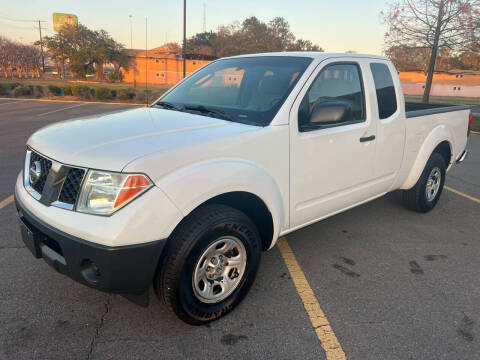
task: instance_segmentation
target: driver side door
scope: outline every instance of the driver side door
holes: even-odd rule
[[[290,207],[291,229],[316,221],[370,198],[374,195],[374,166],[376,125],[369,105],[371,101],[368,84],[371,80],[366,70],[366,62],[360,58],[355,60],[338,58],[327,60],[321,63],[302,89],[292,107],[290,114],[291,141],[290,146]],[[318,119],[318,109],[324,106],[328,107],[330,102],[349,109],[342,117],[328,120],[328,116],[320,116],[320,123],[312,123],[312,114]]]

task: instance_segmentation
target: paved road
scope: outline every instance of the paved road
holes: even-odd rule
[[[433,212],[421,215],[406,210],[401,206],[397,192],[291,234],[287,240],[316,300],[326,316],[345,354],[348,359],[480,359],[480,237],[480,204],[447,190]],[[51,270],[43,261],[34,259],[21,242],[14,205],[10,204],[0,210],[0,359],[157,359],[196,358],[325,359],[325,353],[309,318],[296,287],[297,277],[292,279],[278,246],[263,255],[259,276],[249,295],[232,314],[206,327],[192,327],[180,322],[153,297],[149,308],[140,308],[119,296],[101,293],[78,284]],[[0,201],[12,194],[15,177],[22,165],[25,141],[32,132],[45,125],[68,118],[127,109],[116,105],[47,102],[0,100]],[[480,135],[471,135],[469,147],[472,152],[466,163],[449,174],[447,182],[450,187],[480,199]]]

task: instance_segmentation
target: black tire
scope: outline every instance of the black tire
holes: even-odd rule
[[[192,325],[201,325],[217,319],[227,314],[238,305],[248,292],[256,276],[261,256],[261,240],[255,224],[243,213],[233,208],[224,205],[208,204],[200,207],[193,212],[178,226],[169,239],[161,265],[154,281],[155,289],[159,298],[162,298],[168,308],[174,312],[181,320]],[[232,236],[241,241],[246,251],[246,264],[243,275],[234,291],[227,297],[217,303],[209,303],[201,301],[195,293],[192,279],[198,260],[205,250],[218,239],[224,236]]]
[[[446,166],[444,158],[438,153],[434,152],[429,159],[420,177],[415,186],[408,190],[403,190],[403,202],[406,207],[411,210],[425,213],[431,211],[437,203],[443,190],[445,180]],[[441,176],[438,190],[432,199],[428,199],[426,192],[427,182],[431,173],[435,168],[439,168]]]

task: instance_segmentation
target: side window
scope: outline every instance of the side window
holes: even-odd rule
[[[387,65],[382,63],[371,63],[370,66],[373,75],[376,91],[379,115],[380,119],[384,119],[389,117],[396,112],[397,108],[397,103],[395,89],[390,71]]]
[[[364,93],[360,69],[357,63],[338,63],[325,66],[316,78],[302,101],[298,115],[300,131],[306,131],[315,129],[364,121],[366,119]]]

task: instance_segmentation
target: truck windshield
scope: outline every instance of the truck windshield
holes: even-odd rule
[[[279,56],[258,56],[256,57],[243,57],[219,60],[212,63],[196,72],[156,102],[153,106],[162,107],[170,110],[190,112],[237,122],[260,126],[267,126],[271,121],[300,77],[311,62],[313,58],[303,57]]]

